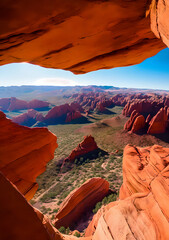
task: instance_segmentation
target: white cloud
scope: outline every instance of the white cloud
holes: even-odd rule
[[[54,86],[74,86],[78,84],[74,81],[74,80],[66,78],[63,78],[57,77],[55,78],[43,78],[37,79],[34,81],[34,85],[39,85],[37,86],[41,85]]]

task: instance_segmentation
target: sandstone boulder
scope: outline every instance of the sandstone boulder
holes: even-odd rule
[[[93,209],[96,203],[100,201],[108,194],[109,188],[109,183],[105,180],[101,178],[94,178],[87,180],[81,187],[72,191],[62,203],[58,212],[56,215],[55,227],[58,228],[62,226],[69,227],[70,227],[77,221],[81,218],[84,213],[88,211]]]

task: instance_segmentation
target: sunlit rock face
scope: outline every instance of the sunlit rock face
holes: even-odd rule
[[[169,197],[169,189],[168,185],[169,179],[169,156],[168,158],[169,149],[156,145],[151,147],[143,148],[136,147],[131,145],[127,145],[124,150],[123,165],[123,184],[120,190],[120,201],[113,202],[104,207],[102,207],[94,217],[92,221],[89,225],[86,231],[86,236],[92,236],[93,240],[99,240],[104,239],[108,240],[135,239],[139,240],[143,239],[146,240],[169,239],[169,234],[168,230],[169,224],[169,209],[168,205]]]
[[[168,205],[169,199],[169,189],[168,185],[169,179],[169,149],[156,145],[151,147],[141,148],[130,145],[127,145],[124,150],[123,167],[123,184],[120,191],[120,201],[113,202],[101,208],[90,223],[86,231],[86,237],[79,239],[92,240],[120,240],[125,239],[150,240],[164,240],[169,239],[169,234],[168,230],[169,226],[169,209]],[[2,193],[0,199],[0,210],[1,216],[0,233],[3,239],[23,240],[21,239],[59,240],[66,239],[64,240],[77,239],[75,236],[62,235],[52,226],[47,218],[37,210],[32,208],[14,186],[0,173],[0,192]],[[75,198],[76,202],[79,198]]]
[[[55,68],[69,70],[77,74],[92,71],[99,69],[106,69],[116,67],[133,65],[141,62],[145,59],[154,55],[166,46],[158,39],[151,31],[149,14],[146,18],[146,14],[149,8],[150,1],[144,0],[135,1],[135,0],[128,1],[116,0],[95,0],[97,1],[81,0],[77,1],[71,0],[54,0],[32,1],[20,0],[16,2],[9,0],[8,2],[0,1],[0,65],[15,62],[28,62],[50,68]],[[164,27],[167,32],[166,23]]]
[[[47,128],[30,128],[21,126],[13,122],[5,116],[4,112],[0,112],[0,161],[0,170],[11,182],[15,184],[22,194],[29,200],[33,197],[38,187],[36,181],[36,177],[46,170],[46,165],[54,156],[54,152],[57,146],[56,140],[57,140],[56,136],[50,132]]]
[[[169,20],[168,22],[169,16],[169,2],[166,0],[153,0],[150,6],[151,25],[151,28],[152,30],[158,38],[161,38],[164,43],[169,47]]]
[[[82,186],[77,189],[73,190],[62,203],[56,216],[55,226],[58,228],[62,227],[60,226],[70,227],[76,222],[78,222],[83,215],[87,212],[93,209],[96,203],[100,201],[108,194],[109,190],[109,184],[105,179],[99,178],[92,178],[88,180],[82,185]]]

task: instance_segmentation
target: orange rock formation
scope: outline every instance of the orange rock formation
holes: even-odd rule
[[[144,129],[145,125],[145,119],[143,115],[139,115],[135,120],[132,127],[131,132],[136,133],[143,129]]]
[[[14,5],[12,0],[0,3],[0,40],[1,46],[0,63],[1,65],[14,62],[27,62],[51,68],[56,68],[69,70],[75,73],[85,73],[91,71],[135,64],[139,63],[155,54],[165,47],[161,40],[155,37],[161,37],[164,42],[168,45],[168,21],[168,4],[165,5],[162,0],[158,1],[157,11],[151,6],[151,1],[143,0],[139,0],[135,5],[135,0],[127,1],[115,1],[111,0],[103,1],[75,0],[51,1],[43,0],[43,3],[39,0],[35,2],[31,0],[27,2],[19,0]],[[151,23],[148,13],[151,7]],[[156,36],[152,33],[151,29],[155,32]],[[155,7],[157,1],[153,1]]]
[[[149,134],[157,134],[164,133],[166,130],[168,116],[167,115],[167,109],[161,108],[157,114],[152,118],[149,124],[150,125],[148,131]]]
[[[38,186],[36,182],[36,177],[40,174],[45,171],[46,165],[54,156],[54,152],[57,145],[56,141],[57,139],[55,135],[49,132],[47,128],[36,128],[32,129],[27,127],[24,127],[12,122],[10,119],[7,119],[4,113],[0,111],[0,143],[1,141],[0,150],[0,170],[9,180],[15,184],[22,194],[24,194],[27,199],[31,199],[36,191]]]
[[[86,231],[86,236],[92,236],[92,240],[99,239],[115,240],[126,239],[142,239],[149,240],[162,239],[164,240],[169,238],[169,234],[168,230],[169,224],[168,217],[169,219],[169,208],[167,203],[169,200],[169,189],[168,185],[169,173],[169,149],[156,145],[152,147],[140,148],[129,145],[124,149],[123,166],[123,184],[120,190],[120,200],[109,204],[98,211]]]
[[[94,139],[95,138],[90,135],[89,136],[85,136],[83,141],[74,149],[73,150],[66,160],[69,160],[70,162],[74,162],[75,159],[80,157],[81,156],[82,156],[97,149],[98,149],[98,147]]]
[[[101,178],[94,178],[87,180],[80,188],[76,189],[70,193],[61,205],[59,210],[57,214],[56,213],[56,218],[55,227],[58,228],[62,226],[69,227],[71,227],[75,222],[79,220],[79,219],[85,212],[90,210],[94,207],[96,203],[100,201],[108,194],[109,188],[109,183],[105,180]]]
[[[90,240],[104,240],[138,239],[153,240],[159,239],[164,240],[169,239],[169,234],[168,230],[169,224],[169,209],[168,205],[169,197],[169,189],[168,185],[169,173],[169,149],[156,145],[152,147],[140,148],[131,145],[127,145],[124,151],[123,166],[123,184],[120,191],[120,201],[113,202],[101,208],[95,216],[86,231],[86,237],[79,239]],[[3,239],[25,240],[34,238],[48,240],[75,240],[76,238],[72,236],[62,235],[54,228],[43,214],[38,211],[33,209],[15,187],[0,174],[0,192],[5,192],[1,196],[0,200],[1,212],[1,219],[2,217],[0,232]],[[83,203],[91,198],[90,193],[86,199],[79,193],[79,189],[72,193],[62,206],[62,210],[57,213],[64,216],[71,211],[76,211],[76,206],[80,207],[79,203],[83,198]],[[90,188],[91,193],[94,188],[97,192],[102,191],[100,187],[96,188],[96,183]],[[83,190],[88,191],[89,189],[83,186]],[[8,212],[12,213],[9,215],[5,214]],[[87,206],[85,203],[82,207]]]
[[[136,118],[139,116],[139,112],[138,114],[136,110],[132,110],[134,111],[132,112],[130,117],[128,121],[126,122],[124,126],[124,130],[130,131]]]

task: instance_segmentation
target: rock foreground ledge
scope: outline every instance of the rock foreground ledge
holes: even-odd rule
[[[169,234],[168,230],[169,226],[169,208],[168,204],[169,200],[169,148],[165,148],[155,145],[151,147],[141,148],[130,145],[127,145],[124,150],[123,167],[123,184],[120,190],[120,200],[109,204],[101,208],[95,216],[87,229],[85,237],[79,238],[85,240],[124,240],[128,239],[147,240],[164,240],[169,239]],[[75,236],[62,235],[52,226],[47,218],[41,213],[30,206],[22,195],[18,191],[4,176],[0,174],[0,192],[3,192],[0,198],[0,208],[1,216],[0,233],[3,239],[11,239],[15,240],[28,239],[64,240],[77,239]],[[7,216],[6,212],[12,213]]]
[[[168,2],[163,0],[155,0],[151,1],[143,0],[132,0],[128,1],[120,0],[95,0],[97,1],[81,0],[76,1],[72,0],[52,0],[34,1],[18,0],[15,4],[12,0],[0,2],[0,65],[16,62],[27,62],[49,68],[55,68],[69,70],[76,74],[89,72],[94,70],[133,65],[141,62],[147,58],[154,55],[167,46],[169,46],[169,39],[168,35],[169,25],[168,21],[169,15],[169,11]]]
[[[22,194],[29,200],[33,197],[39,185],[36,182],[36,177],[38,176],[46,170],[46,166],[49,161],[54,158],[54,152],[57,146],[56,140],[57,140],[56,136],[50,132],[47,128],[30,128],[21,126],[13,122],[6,117],[4,113],[0,111],[0,148],[0,171],[14,184],[15,184]]]

